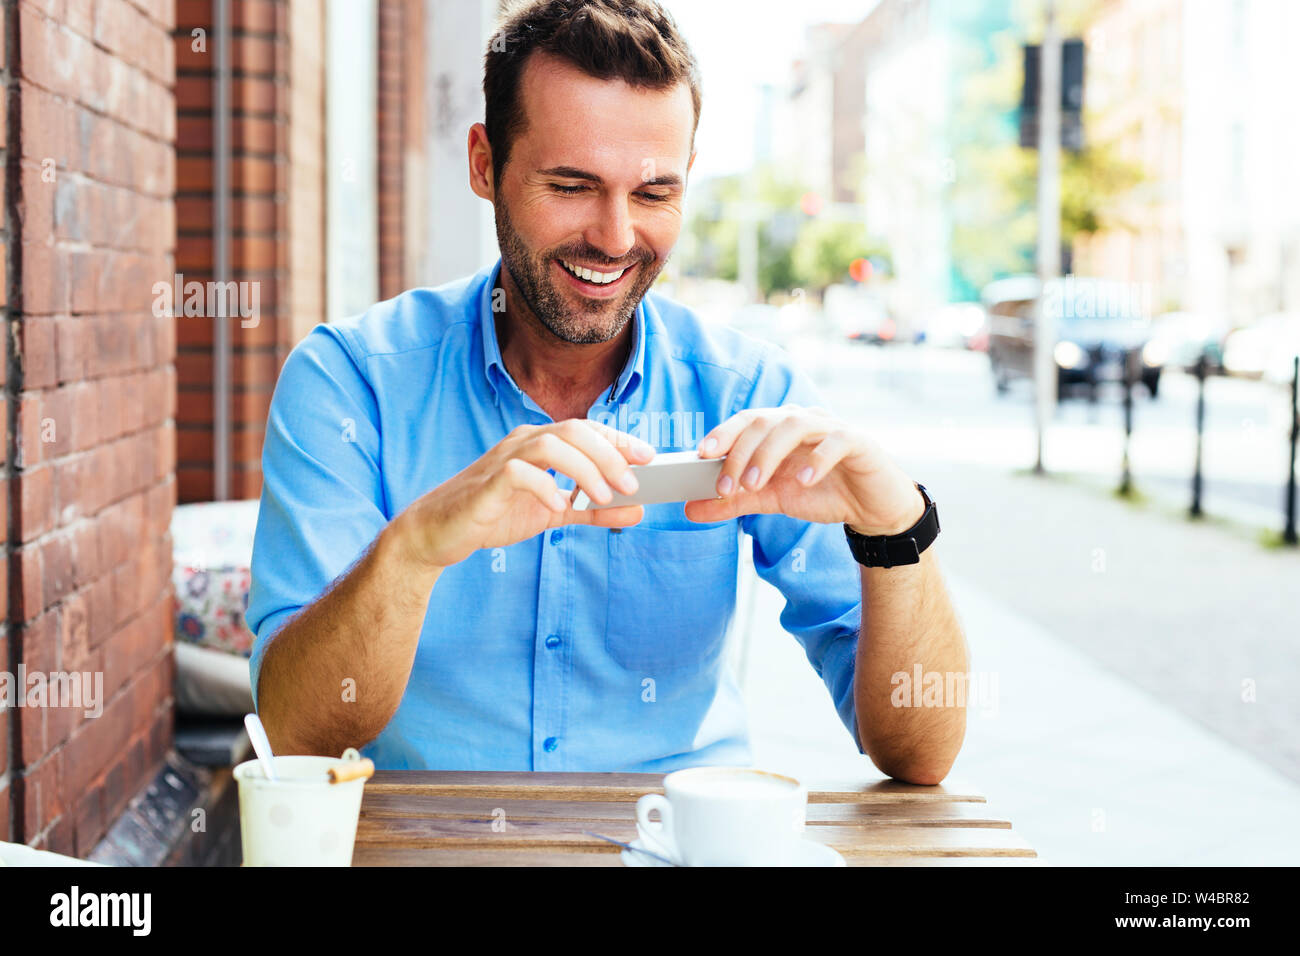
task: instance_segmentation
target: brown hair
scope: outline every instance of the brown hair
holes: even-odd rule
[[[523,0],[509,9],[487,47],[483,85],[486,135],[493,154],[494,181],[499,183],[514,138],[527,127],[520,96],[521,77],[529,55],[541,51],[565,60],[596,79],[621,79],[631,86],[663,91],[683,81],[689,85],[694,109],[693,139],[701,108],[699,68],[693,54],[670,15],[654,0]]]

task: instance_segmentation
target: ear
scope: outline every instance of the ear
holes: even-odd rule
[[[484,123],[476,123],[469,129],[467,145],[470,185],[475,194],[489,201],[495,201],[495,185],[493,181],[493,165],[491,148],[488,141]]]
[[[688,176],[695,160],[697,155],[697,151],[693,149],[690,158],[688,162],[687,171]]]

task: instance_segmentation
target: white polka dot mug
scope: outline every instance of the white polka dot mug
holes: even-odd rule
[[[329,771],[339,766],[340,758],[311,756],[277,756],[273,758],[277,781],[267,780],[257,759],[239,764],[232,773],[238,783],[243,861],[244,866],[350,866],[363,791],[368,773],[331,784]],[[359,753],[351,748],[343,753],[342,761],[361,761]]]

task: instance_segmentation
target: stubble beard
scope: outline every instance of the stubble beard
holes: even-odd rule
[[[494,203],[497,236],[503,262],[531,313],[557,338],[573,344],[593,344],[609,341],[621,333],[631,319],[638,305],[663,268],[666,259],[657,263],[648,249],[627,268],[638,270],[633,284],[621,299],[605,300],[569,296],[558,289],[549,264],[556,258],[598,262],[604,257],[596,250],[560,249],[543,256],[534,255],[513,227],[504,201]],[[572,298],[577,298],[576,312]]]

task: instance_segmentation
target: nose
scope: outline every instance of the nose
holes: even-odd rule
[[[617,194],[611,191],[604,202],[599,206],[598,219],[586,231],[585,239],[609,259],[620,260],[635,246],[635,224],[630,207],[631,197]]]

